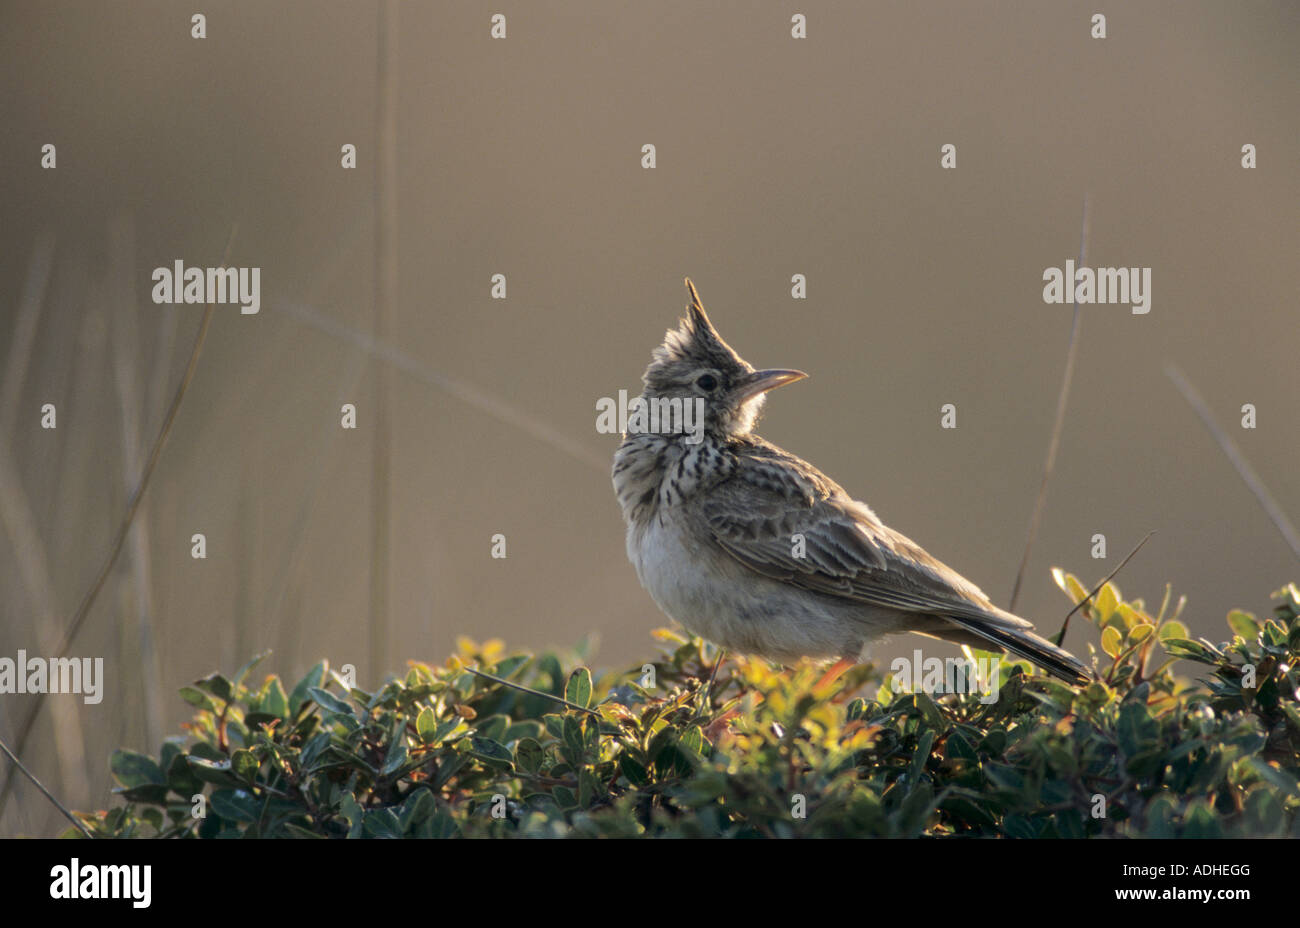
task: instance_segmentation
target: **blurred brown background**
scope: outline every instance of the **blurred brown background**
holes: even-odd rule
[[[153,305],[150,272],[159,265],[217,265],[235,225],[230,264],[262,267],[262,313],[219,306],[193,381],[124,551],[71,652],[106,659],[105,701],[52,697],[23,756],[72,808],[108,805],[107,754],[118,745],[151,751],[188,716],[177,687],[274,647],[259,671],[295,676],[321,657],[356,665],[363,686],[409,659],[442,660],[460,634],[534,649],[597,637],[596,667],[619,668],[652,652],[651,628],[665,623],[628,564],[607,465],[619,439],[595,433],[595,400],[638,387],[651,350],[682,311],[689,274],[722,334],[753,364],[806,369],[813,379],[772,396],[761,433],[823,468],[886,520],[1006,603],[1024,545],[1065,360],[1071,308],[1043,304],[1041,272],[1077,255],[1082,198],[1092,195],[1089,265],[1153,268],[1152,312],[1088,306],[1060,457],[1018,611],[1054,632],[1068,605],[1047,572],[1055,564],[1097,581],[1151,528],[1159,532],[1117,581],[1126,593],[1158,602],[1167,581],[1188,598],[1192,632],[1221,639],[1228,608],[1267,613],[1269,592],[1300,574],[1294,556],[1161,369],[1167,359],[1182,367],[1292,518],[1300,517],[1296,375],[1300,7],[1292,3],[417,3],[401,3],[396,70],[398,293],[383,346],[367,341],[375,321],[378,6],[354,2],[207,2],[193,10],[170,3],[0,3],[0,206],[0,421],[7,507],[28,517],[0,534],[0,656],[41,652],[63,629],[100,568],[193,344],[203,307]],[[371,464],[377,370],[389,369],[391,496],[388,648],[370,652]],[[20,781],[0,835],[57,833],[64,825],[29,784]],[[0,697],[0,731],[11,740],[30,697]],[[360,429],[339,428],[341,403],[357,404]],[[807,14],[809,39],[790,38],[791,13]],[[1092,13],[1108,13],[1107,39],[1090,38]],[[942,404],[958,406],[958,429],[939,429]],[[957,170],[938,168],[942,144],[957,145]],[[190,13],[207,15],[207,39],[190,38]],[[41,404],[57,405],[58,429],[40,429]],[[1257,405],[1259,428],[1240,429],[1242,403]],[[507,275],[508,300],[490,300],[490,278]],[[507,16],[507,39],[489,38],[491,13]],[[1066,645],[1086,654],[1087,628],[1078,622]],[[808,275],[808,299],[790,299],[794,273]],[[343,144],[358,146],[359,169],[340,168]],[[1239,166],[1244,143],[1258,146],[1258,170]],[[57,170],[39,168],[44,143],[57,145]],[[207,560],[190,558],[193,533],[207,535]],[[508,559],[490,558],[492,534],[507,536]],[[1108,538],[1108,560],[1088,555],[1096,532]],[[878,649],[883,660],[922,641],[910,638]],[[641,169],[644,143],[657,146],[658,168]]]

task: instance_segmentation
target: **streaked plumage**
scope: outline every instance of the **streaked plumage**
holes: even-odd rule
[[[976,586],[887,525],[812,465],[751,433],[768,389],[806,376],[796,371],[757,371],[720,339],[688,279],[692,302],[678,329],[669,331],[644,374],[644,399],[703,397],[706,412],[702,440],[692,445],[683,434],[627,434],[615,457],[612,480],[627,523],[627,551],[640,579],[662,610],[692,631],[728,649],[790,663],[800,657],[827,658],[858,657],[871,642],[885,635],[911,631],[978,647],[1001,646],[1074,683],[1087,679],[1087,670],[1076,658],[1032,632],[1032,624],[995,606]],[[796,535],[804,539],[800,558]]]

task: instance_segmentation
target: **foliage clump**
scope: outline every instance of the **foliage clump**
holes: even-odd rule
[[[780,672],[760,660],[728,659],[709,689],[714,653],[704,642],[661,629],[662,657],[636,670],[593,677],[577,656],[507,654],[501,643],[464,641],[443,667],[412,663],[406,675],[370,692],[353,686],[321,661],[288,691],[276,675],[248,683],[256,658],[231,678],[214,673],[180,692],[197,710],[186,736],[167,740],[157,758],[120,750],[110,760],[123,804],[80,818],[96,836],[224,837],[677,836],[861,836],[1148,837],[1300,836],[1300,586],[1278,590],[1274,616],[1263,621],[1238,610],[1229,615],[1230,642],[1191,640],[1167,594],[1155,615],[1108,583],[1081,609],[1101,647],[1088,646],[1099,680],[1077,689],[1004,661],[996,701],[982,703],[978,693],[937,695],[907,691],[866,664],[827,684],[813,665]],[[1058,584],[1077,605],[1087,594],[1074,577],[1055,571]],[[1181,657],[1206,677],[1192,682],[1174,675],[1171,665]],[[474,669],[538,691],[535,696],[475,673]]]

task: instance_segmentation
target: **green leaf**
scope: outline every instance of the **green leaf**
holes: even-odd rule
[[[263,726],[275,726],[281,721],[281,717],[262,712],[248,712],[245,716],[244,721],[244,725],[247,730],[255,736]]]
[[[1184,638],[1162,637],[1162,644],[1169,655],[1176,657],[1185,658],[1212,665],[1217,663],[1213,654],[1201,643]]]
[[[506,715],[497,714],[478,720],[475,726],[475,735],[502,742],[510,721]]]
[[[579,767],[584,763],[585,753],[585,746],[579,721],[573,715],[563,717],[563,729],[562,752],[566,760],[575,768]]]
[[[469,728],[464,720],[457,716],[440,723],[434,732],[431,744],[438,744],[449,738],[458,738]]]
[[[1122,602],[1117,605],[1116,612],[1123,624],[1124,629],[1131,630],[1144,624],[1142,616],[1132,606],[1127,603]]]
[[[224,819],[231,821],[250,823],[258,820],[258,804],[256,799],[248,793],[231,789],[213,791],[208,801],[212,812]]]
[[[256,777],[260,764],[251,751],[240,749],[233,754],[231,760],[231,768],[233,773],[242,780],[251,783]]]
[[[259,706],[260,711],[282,719],[290,717],[289,702],[283,686],[278,676],[272,676],[264,686],[260,695]]]
[[[307,692],[311,700],[327,711],[354,718],[354,710],[350,704],[324,689],[317,687],[309,687]]]
[[[514,757],[509,750],[498,742],[489,738],[471,737],[470,742],[470,753],[484,760],[502,762],[508,765],[512,763]]]
[[[1275,764],[1253,756],[1249,761],[1250,765],[1255,772],[1275,788],[1293,796],[1300,796],[1300,785],[1293,776]]]
[[[1121,750],[1128,756],[1135,756],[1141,751],[1155,727],[1155,721],[1151,718],[1147,705],[1137,702],[1125,702],[1120,706],[1116,729]]]
[[[125,750],[118,750],[113,752],[110,759],[110,771],[119,784],[127,789],[150,785],[167,786],[167,778],[163,771],[153,759],[145,755]]]
[[[589,708],[592,692],[592,681],[590,671],[585,667],[578,667],[570,674],[565,690],[565,699],[584,708]]]
[[[127,802],[161,806],[167,804],[167,788],[159,785],[147,784],[130,788],[116,788],[112,792],[119,795]]]
[[[1146,624],[1139,624],[1132,628],[1128,634],[1128,640],[1130,644],[1136,644],[1143,641],[1152,635],[1155,631],[1154,625]]]
[[[589,770],[582,770],[579,775],[579,788],[578,801],[581,808],[590,808],[593,800],[600,792],[599,784]]]
[[[1169,639],[1186,639],[1188,634],[1186,626],[1181,622],[1177,620],[1169,620],[1161,625],[1158,631],[1158,635],[1161,641]]]
[[[515,655],[510,657],[505,658],[496,664],[491,670],[494,675],[504,679],[509,679],[514,675],[526,664],[532,659],[530,655]]]
[[[363,833],[365,813],[353,795],[345,792],[340,798],[340,814],[349,825],[348,838],[360,838]]]
[[[1052,568],[1052,576],[1058,587],[1070,597],[1072,604],[1076,605],[1086,598],[1088,592],[1074,576],[1065,572],[1059,568]]]
[[[520,740],[515,751],[515,760],[519,767],[531,774],[537,774],[541,767],[545,757],[545,752],[539,742],[532,738],[525,737]]]
[[[199,741],[193,745],[189,752],[190,755],[214,762],[223,762],[228,760],[227,755],[216,747],[215,745],[206,741]]]
[[[1287,632],[1279,622],[1274,619],[1269,619],[1262,627],[1261,637],[1264,643],[1275,647],[1279,647],[1285,645],[1287,638]]]
[[[960,759],[972,762],[978,763],[979,758],[973,746],[960,732],[954,731],[948,737],[945,742],[945,753],[948,759]]]
[[[1109,656],[1113,658],[1117,656],[1120,652],[1122,647],[1122,638],[1118,629],[1112,625],[1104,628],[1101,637],[1101,646],[1103,651]]]
[[[441,839],[456,837],[460,835],[460,829],[451,813],[445,809],[437,811],[417,827],[417,835],[422,838]]]
[[[417,788],[410,793],[402,804],[399,816],[399,824],[402,834],[408,834],[416,826],[433,814],[436,805],[433,794],[428,788]]]
[[[244,784],[233,772],[231,762],[227,760],[221,761],[210,761],[190,754],[186,759],[193,774],[200,780],[217,785],[235,788],[241,788]]]
[[[596,716],[588,716],[584,722],[584,755],[596,760],[600,754],[601,732],[601,719]]]
[[[920,737],[908,771],[908,785],[910,790],[914,790],[921,781],[921,776],[925,769],[935,738],[935,730],[927,730]]]
[[[1106,625],[1116,612],[1119,601],[1118,592],[1113,584],[1108,582],[1102,588],[1093,599],[1092,604],[1093,611],[1101,625]]]
[[[399,820],[391,809],[381,808],[366,812],[364,816],[364,836],[375,838],[397,839],[402,837],[402,830]]]
[[[219,673],[214,673],[195,682],[193,685],[227,702],[231,700],[233,689],[230,681]]]
[[[324,839],[325,836],[309,829],[296,824],[292,822],[286,822],[283,826],[289,837],[300,839]]]
[[[309,690],[314,687],[318,687],[324,678],[328,665],[326,661],[321,661],[314,666],[295,686],[290,696],[289,703],[290,715],[296,716],[303,705],[310,700]]]
[[[192,771],[184,754],[177,754],[172,758],[167,770],[167,785],[172,792],[188,801],[196,794],[202,792],[205,784]]]
[[[421,741],[426,744],[433,742],[437,728],[437,718],[431,707],[424,707],[419,713],[416,723],[417,734]]]
[[[163,815],[161,810],[154,808],[145,808],[140,811],[140,818],[151,825],[157,833],[163,829]]]
[[[1278,833],[1286,820],[1282,805],[1274,791],[1266,787],[1255,787],[1248,793],[1245,803],[1245,816],[1249,824],[1248,832],[1253,836],[1271,836]]]
[[[391,744],[383,766],[380,771],[381,776],[391,776],[404,766],[410,758],[404,739],[399,738]]]
[[[634,787],[641,787],[650,783],[650,777],[647,768],[625,752],[621,757],[619,762],[622,773]]]
[[[944,716],[932,698],[925,692],[912,694],[911,701],[920,711],[927,726],[936,731],[943,731],[948,727]]]
[[[1234,633],[1242,637],[1248,642],[1254,642],[1258,637],[1262,626],[1253,616],[1240,610],[1232,610],[1227,617],[1227,623]]]
[[[184,686],[179,691],[182,698],[187,702],[201,709],[212,712],[218,712],[217,708],[208,695],[196,687],[190,686]]]
[[[240,686],[242,685],[249,672],[259,663],[272,653],[271,650],[265,650],[251,659],[239,669],[232,681],[232,692],[237,694]]]

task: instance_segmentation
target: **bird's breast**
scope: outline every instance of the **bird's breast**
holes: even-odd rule
[[[724,587],[719,584],[728,565],[719,562],[720,555],[697,542],[683,522],[672,511],[660,510],[654,517],[639,523],[629,524],[627,535],[627,552],[641,582],[659,607],[669,616],[691,629],[707,636],[716,616],[728,611]]]
[[[660,510],[653,519],[628,525],[627,552],[640,580],[660,609],[689,630],[729,650],[792,663],[801,656],[834,657],[857,651],[858,645],[846,642],[845,625],[840,618],[827,611],[820,598],[752,572],[733,559],[689,522],[679,508]]]

